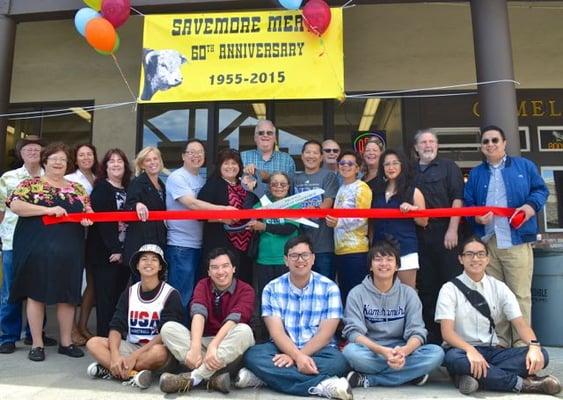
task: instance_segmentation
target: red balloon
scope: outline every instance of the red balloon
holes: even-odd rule
[[[122,25],[126,22],[129,17],[130,13],[130,0],[103,0],[101,8],[102,15],[116,28],[120,27]]]
[[[314,33],[320,36],[326,31],[330,23],[331,19],[331,12],[330,8],[325,1],[321,0],[309,0],[303,9],[304,22],[308,29]]]

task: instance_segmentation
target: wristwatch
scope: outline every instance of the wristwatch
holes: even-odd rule
[[[532,346],[537,346],[541,347],[541,343],[538,340],[534,339],[532,340],[530,340],[529,345]]]

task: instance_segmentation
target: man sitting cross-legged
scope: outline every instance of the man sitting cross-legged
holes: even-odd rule
[[[87,342],[87,348],[96,361],[88,367],[87,372],[92,378],[119,379],[144,389],[150,386],[152,379],[152,370],[162,372],[173,367],[175,362],[171,355],[163,345],[159,331],[164,323],[171,321],[181,321],[183,317],[183,310],[179,293],[172,287],[162,280],[167,266],[161,248],[153,244],[145,244],[131,258],[130,267],[138,270],[142,280],[124,291],[120,298],[109,326],[109,337],[94,337]]]
[[[195,288],[190,310],[192,321],[190,330],[180,323],[174,322],[166,323],[162,329],[162,337],[165,344],[177,360],[185,365],[193,371],[176,375],[168,373],[163,374],[160,379],[160,388],[164,393],[185,392],[207,380],[207,390],[215,390],[225,393],[229,393],[230,381],[229,372],[236,373],[240,367],[243,353],[255,343],[252,331],[248,324],[253,314],[255,297],[254,289],[244,282],[233,277],[236,269],[234,256],[230,250],[223,248],[216,248],[208,253],[208,277],[199,281]]]
[[[346,400],[352,399],[352,393],[347,380],[343,378],[349,369],[347,361],[335,346],[334,335],[342,314],[342,306],[339,289],[333,281],[311,270],[315,259],[310,240],[305,236],[299,236],[288,241],[284,249],[284,260],[290,271],[267,284],[262,294],[262,314],[273,342],[253,346],[245,353],[244,360],[246,368],[240,369],[236,385],[238,387],[258,386],[262,381],[275,391],[301,396],[315,395]]]

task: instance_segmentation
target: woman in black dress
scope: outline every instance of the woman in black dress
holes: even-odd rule
[[[225,149],[219,153],[215,172],[201,189],[198,195],[198,199],[217,205],[232,206],[241,210],[249,194],[256,201],[253,195],[246,191],[242,186],[240,180],[244,168],[238,151],[229,149]],[[233,221],[215,220],[209,220],[204,223],[202,259],[206,260],[208,252],[217,247],[229,248],[237,257],[236,263],[238,278],[252,285],[252,269],[253,261],[246,253],[253,233],[245,228],[237,229],[241,224]],[[233,223],[226,226],[229,222]]]
[[[125,239],[126,224],[122,222],[109,222],[105,223],[98,223],[90,229],[87,241],[87,255],[93,273],[96,305],[96,324],[98,336],[107,337],[109,332],[109,324],[114,313],[119,296],[126,286],[130,275],[129,268],[123,259],[123,246]],[[92,209],[96,212],[124,210],[126,197],[126,189],[131,179],[131,171],[127,157],[121,149],[109,149],[103,159],[91,195],[91,201]]]
[[[54,143],[41,150],[41,163],[45,171],[45,176],[23,181],[14,191],[7,202],[12,211],[19,216],[14,235],[13,247],[15,278],[11,293],[11,300],[27,300],[26,310],[33,342],[28,358],[33,361],[43,361],[45,357],[42,333],[45,305],[57,304],[57,318],[59,323],[60,339],[59,353],[72,357],[81,357],[85,354],[71,342],[71,332],[74,320],[75,306],[81,302],[81,286],[84,261],[84,229],[80,224],[68,223],[44,225],[41,216],[48,215],[61,216],[70,213],[90,212],[89,198],[84,188],[79,184],[68,181],[64,178],[71,157],[67,146],[61,143]],[[91,225],[91,221],[84,219],[82,225]]]
[[[166,211],[165,196],[165,186],[159,175],[163,168],[163,163],[160,152],[156,147],[148,146],[139,152],[135,160],[135,172],[137,176],[133,179],[127,188],[127,199],[125,205],[125,210],[135,210],[141,222],[132,222],[128,224],[124,246],[123,260],[125,264],[129,264],[131,256],[144,244],[150,243],[165,248],[167,243],[167,229],[164,221],[147,221],[150,211]],[[134,283],[139,280],[138,273],[134,272],[132,276]]]

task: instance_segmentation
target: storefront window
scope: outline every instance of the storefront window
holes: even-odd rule
[[[218,128],[217,141],[218,149],[230,148],[243,151],[255,147],[254,138],[254,129],[259,119],[266,119],[268,104],[263,102],[250,103],[242,102],[236,103],[224,103],[219,106],[218,115]]]
[[[563,207],[561,206],[563,203],[563,167],[559,166],[544,166],[540,168],[542,176],[549,190],[549,195],[544,210],[544,227],[546,232],[563,232]]]

